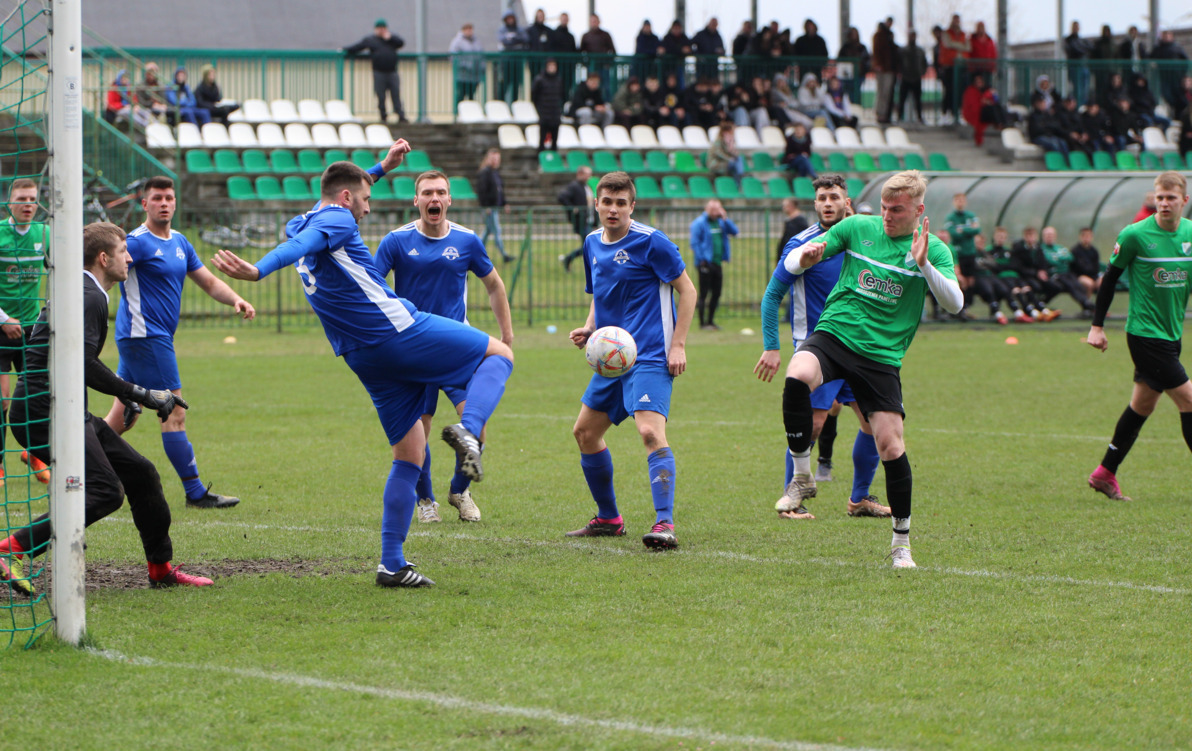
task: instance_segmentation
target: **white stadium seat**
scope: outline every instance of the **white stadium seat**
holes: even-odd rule
[[[820,126],[813,126],[810,131],[810,135],[813,151],[833,151],[840,150],[832,133],[828,128]]]
[[[535,106],[532,102],[526,101],[515,101],[512,105],[512,113],[513,121],[520,124],[531,124],[539,122],[539,117]]]
[[[243,115],[244,122],[255,123],[273,122],[272,115],[266,102],[260,99],[247,99],[243,103],[240,111]]]
[[[538,146],[540,138],[539,124],[532,124],[527,126],[526,125],[524,138],[527,146],[536,147]]]
[[[627,130],[623,126],[614,124],[609,126],[605,129],[603,134],[608,148],[616,150],[629,149],[633,149],[634,145]]]
[[[708,129],[708,135],[709,143],[713,143],[719,138],[719,134],[720,130],[719,126],[713,126]]]
[[[314,146],[310,131],[305,124],[297,123],[290,123],[285,126],[284,131],[286,145],[291,148],[310,148]]]
[[[861,150],[862,144],[859,135],[856,130],[850,127],[838,127],[835,132],[835,137],[838,147],[843,150]]]
[[[321,102],[311,99],[302,99],[297,104],[297,111],[299,120],[307,124],[311,124],[327,122],[326,115]]]
[[[456,122],[468,124],[486,122],[486,117],[482,106],[477,102],[469,100],[463,100],[458,105],[456,117]]]
[[[1019,159],[1043,158],[1043,149],[1036,145],[1026,142],[1021,131],[1016,128],[1011,127],[1001,130],[1001,139],[1004,148],[1012,154],[1014,158]]]
[[[257,138],[259,146],[264,149],[283,148],[287,148],[287,142],[281,127],[275,123],[261,123],[257,129]]]
[[[631,129],[630,134],[635,147],[642,149],[654,149],[658,148],[659,144],[657,137],[654,131],[650,126],[644,125],[634,125]]]
[[[786,140],[782,130],[776,126],[771,125],[763,128],[761,134],[761,141],[764,147],[768,149],[773,149],[784,150],[786,145]]]
[[[314,147],[322,149],[329,148],[337,148],[342,146],[338,132],[335,126],[330,124],[322,123],[311,126],[310,133],[310,137]],[[290,139],[290,129],[288,125],[286,129],[287,137],[288,142]]]
[[[376,123],[368,125],[365,129],[365,133],[368,143],[368,148],[389,148],[395,140],[387,125]]]
[[[1177,150],[1177,146],[1169,143],[1162,129],[1152,126],[1144,128],[1142,133],[1144,149],[1150,151],[1160,154]]]
[[[557,150],[565,150],[583,148],[575,127],[568,124],[562,124],[559,129]],[[534,144],[538,143],[536,138]]]
[[[325,111],[327,118],[327,122],[338,124],[346,122],[360,122],[360,118],[356,117],[352,112],[348,104],[342,100],[330,100],[325,103]]]
[[[200,148],[204,146],[203,140],[199,128],[194,124],[188,122],[184,122],[179,124],[177,132],[177,143],[178,147],[183,149]]]
[[[498,146],[502,149],[515,149],[524,148],[528,145],[520,127],[514,124],[503,124],[498,127]]]
[[[883,149],[887,147],[886,139],[882,132],[879,128],[871,126],[861,128],[860,135],[862,145],[869,149]]]
[[[348,149],[360,149],[369,148],[371,145],[362,126],[356,123],[345,123],[339,126],[338,133],[341,147]]]
[[[201,133],[203,144],[206,148],[227,148],[231,146],[231,143],[227,128],[222,123],[210,122],[201,126]]]
[[[896,126],[886,128],[885,135],[888,148],[897,152],[909,152],[911,151],[920,152],[924,151],[921,146],[911,142],[907,133],[903,128]]]
[[[663,149],[674,150],[681,150],[686,148],[682,135],[678,128],[668,125],[664,125],[659,127],[656,134],[659,146]]]
[[[490,100],[485,103],[484,108],[486,119],[492,123],[504,123],[513,122],[514,119],[507,103],[502,100]]]
[[[695,125],[687,125],[682,130],[682,135],[686,147],[695,150],[706,150],[710,147],[710,143],[708,134],[701,126]]]
[[[300,121],[297,111],[293,102],[287,99],[276,99],[271,102],[270,107],[273,121],[279,123],[287,123]]]
[[[146,141],[148,148],[153,149],[171,149],[176,148],[177,144],[173,133],[169,126],[163,123],[151,122],[145,127]]]
[[[764,148],[755,129],[751,127],[735,127],[734,132],[738,148],[744,150],[758,150]]]
[[[593,124],[585,124],[578,127],[578,132],[581,148],[588,149],[603,149],[607,147],[607,143],[600,127]]]
[[[258,140],[252,125],[245,122],[234,122],[227,127],[232,148],[254,148],[259,145]]]

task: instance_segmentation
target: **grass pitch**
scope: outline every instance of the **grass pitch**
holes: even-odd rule
[[[88,530],[88,559],[100,587],[88,593],[89,652],[43,639],[34,650],[0,652],[5,691],[0,717],[5,747],[354,748],[710,749],[1180,748],[1192,745],[1188,702],[1192,648],[1185,634],[1192,594],[1187,519],[1189,455],[1171,402],[1163,401],[1118,475],[1133,503],[1110,503],[1085,486],[1129,394],[1131,368],[1120,328],[1104,356],[1081,344],[1081,323],[1012,328],[923,327],[903,367],[908,452],[916,474],[912,539],[918,571],[889,570],[890,522],[845,517],[854,417],[841,415],[834,483],[822,484],[813,522],[780,521],[772,509],[782,481],[781,386],[752,378],[761,337],[693,332],[688,372],[677,380],[669,437],[677,457],[677,552],[648,553],[638,540],[653,521],[643,449],[628,424],[610,433],[618,496],[630,533],[621,539],[565,540],[593,514],[570,430],[589,371],[564,334],[576,321],[559,320],[556,336],[519,330],[516,371],[490,430],[485,481],[474,488],[484,521],[465,526],[445,502],[451,452],[435,440],[435,470],[444,523],[414,526],[407,552],[439,586],[421,591],[380,590],[371,583],[379,549],[380,493],[391,459],[364,389],[316,331],[279,335],[245,326],[227,346],[224,331],[185,330],[178,336],[189,426],[204,479],[245,500],[227,512],[188,510],[153,425],[145,420],[130,437],[161,469],[173,511],[176,560],[218,579],[208,590],[144,590],[140,547],[127,507]],[[97,413],[111,403],[93,395]],[[884,497],[882,471],[873,489]]]

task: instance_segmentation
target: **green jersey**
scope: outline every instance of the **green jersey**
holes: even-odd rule
[[[18,230],[11,219],[0,223],[0,308],[11,317],[20,320],[24,326],[31,326],[37,320],[42,304],[40,293],[40,285],[44,268],[47,248],[46,225],[41,222],[32,222],[23,233]]]
[[[978,217],[974,213],[964,210],[954,210],[946,217],[944,228],[949,232],[952,242],[952,249],[956,255],[964,257],[977,255],[974,239],[976,235],[980,234],[980,226]]]
[[[832,334],[855,352],[875,361],[898,367],[918,328],[928,286],[911,253],[912,235],[892,239],[885,234],[880,216],[854,215],[835,224],[825,237],[825,258],[845,252],[838,282],[829,294],[816,329]],[[933,235],[929,235],[928,260],[944,277],[955,280],[953,256],[948,246]]]
[[[1109,263],[1124,270],[1129,282],[1129,303],[1125,332],[1138,336],[1178,341],[1182,338],[1183,322],[1189,294],[1188,277],[1192,270],[1192,220],[1182,218],[1175,232],[1168,232],[1159,227],[1156,217],[1152,216],[1124,228],[1119,235]]]
[[[1068,273],[1073,260],[1073,256],[1070,250],[1062,245],[1054,244],[1041,244],[1041,251],[1042,256],[1047,265],[1047,271],[1052,274],[1059,274]]]

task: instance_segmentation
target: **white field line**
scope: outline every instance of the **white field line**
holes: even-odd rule
[[[87,649],[91,655],[114,662],[146,667],[205,672],[264,681],[301,688],[366,695],[395,701],[427,703],[447,709],[540,721],[576,728],[592,728],[668,738],[697,739],[720,744],[799,751],[876,751],[875,749],[779,740],[765,737],[732,735],[696,728],[653,725],[624,720],[599,719],[564,713],[549,709],[482,702],[448,694],[390,688],[329,680],[298,674],[205,664],[175,663],[143,657],[128,656],[109,650]]]
[[[965,569],[945,566],[919,566],[917,571],[941,573],[945,575],[1036,583],[1073,585],[1080,587],[1101,587],[1167,594],[1185,595],[1192,594],[1192,589],[1108,580],[1080,579],[1067,576]],[[640,552],[634,549],[570,540],[535,540],[523,538],[477,536],[460,533],[440,533],[429,531],[413,530],[408,537],[440,538],[506,545],[577,549],[609,555],[628,555]],[[875,564],[871,562],[818,558],[770,558],[729,551],[680,551],[669,554],[732,560],[774,566],[814,565],[824,567],[873,568]],[[207,520],[174,522],[174,526],[219,527],[327,534],[357,533],[374,534],[378,529],[370,527],[338,527],[333,529],[307,526],[272,525]],[[131,517],[120,516],[115,521],[131,524]]]

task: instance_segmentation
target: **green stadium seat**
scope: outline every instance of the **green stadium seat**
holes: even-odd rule
[[[315,149],[302,149],[297,154],[297,163],[293,153],[287,150],[276,150],[271,153],[270,157],[274,172],[300,172],[308,174],[322,173],[325,167],[322,155]]]
[[[794,197],[794,193],[791,188],[791,185],[786,178],[780,177],[774,177],[767,181],[768,192],[770,197],[777,200]]]
[[[312,195],[315,199],[319,199],[321,196],[321,175],[318,175],[310,177],[309,182],[310,190]],[[373,186],[373,196],[376,197],[376,185]]]
[[[384,200],[394,200],[395,197],[393,185],[390,179],[386,178],[381,178],[372,185],[371,201]],[[314,197],[319,197],[317,191]]]
[[[540,168],[543,173],[561,173],[566,171],[566,166],[561,155],[557,151],[545,150],[538,153],[539,164]]]
[[[634,179],[636,197],[638,200],[645,199],[658,199],[662,198],[662,192],[655,177],[645,176],[640,176]]]
[[[645,161],[646,169],[651,172],[658,173],[667,173],[672,171],[670,160],[666,152],[654,150],[646,153]]]
[[[242,201],[257,200],[258,197],[249,178],[244,176],[234,176],[227,179],[227,189],[229,197],[232,201]]]
[[[752,157],[752,171],[757,172],[771,172],[779,168],[776,165],[774,157],[769,153],[760,151],[754,153]]]
[[[819,153],[811,153],[810,159],[813,170],[818,174],[826,171],[826,167],[822,157]]]
[[[1192,170],[1192,151],[1190,151],[1185,154],[1185,158],[1187,169]]]
[[[363,149],[356,149],[351,152],[350,159],[352,162],[363,169],[367,170],[371,168],[377,163],[374,159],[374,155],[369,150]]]
[[[928,168],[926,163],[921,154],[913,152],[904,153],[903,161],[907,170],[915,170],[924,171]]]
[[[299,176],[286,176],[283,181],[283,192],[287,200],[301,200],[310,201],[313,197],[310,192],[309,185],[307,179]]]
[[[565,162],[569,171],[573,172],[584,166],[591,168],[592,164],[587,152],[573,150],[566,153]]]
[[[732,177],[724,176],[718,176],[714,182],[714,188],[716,197],[724,200],[729,200],[736,199],[741,197],[741,193],[735,181]]]
[[[256,178],[255,182],[256,196],[262,200],[284,200],[285,196],[280,182],[275,176],[261,176]]]
[[[413,201],[416,195],[415,182],[415,178],[407,176],[399,176],[392,179],[392,185],[394,198],[399,201]]]
[[[851,171],[852,167],[846,155],[840,152],[831,152],[828,156],[827,170],[833,172],[842,173]]]
[[[1071,171],[1067,160],[1061,152],[1049,151],[1044,153],[1045,165],[1048,171]]]
[[[1071,171],[1082,172],[1093,171],[1093,165],[1088,156],[1084,151],[1076,150],[1069,153],[1069,164]]]
[[[866,185],[866,181],[858,178],[848,178],[846,182],[849,197],[854,198],[858,197]]]
[[[599,183],[600,177],[594,176],[588,179],[588,185],[591,190],[595,196],[595,194]]]
[[[712,183],[706,176],[692,176],[687,186],[692,198],[703,199],[709,199],[717,197]]]
[[[406,155],[405,164],[407,171],[419,173],[434,169],[428,155],[425,151],[417,150],[413,150]]]
[[[225,174],[239,174],[245,171],[238,152],[228,149],[219,149],[214,154],[214,162],[216,171]]]
[[[1115,160],[1107,152],[1101,151],[1097,151],[1093,153],[1093,159],[1092,163],[1095,170],[1102,171],[1115,171],[1117,167]]]
[[[1177,152],[1172,151],[1164,154],[1162,158],[1162,168],[1165,170],[1172,170],[1181,171],[1185,169],[1184,163],[1180,156]]]
[[[592,167],[595,172],[601,174],[617,171],[621,169],[620,165],[615,154],[609,151],[596,151],[592,156]]]
[[[670,199],[682,199],[689,198],[690,194],[686,186],[682,177],[674,176],[667,176],[662,178],[662,191],[663,197]]]
[[[812,179],[805,177],[796,177],[793,182],[794,195],[797,200],[813,201],[815,197],[815,192]]]
[[[272,170],[268,157],[265,152],[259,149],[249,149],[244,151],[241,155],[245,172],[251,174],[258,174],[267,173]]]
[[[211,155],[208,151],[200,149],[191,149],[186,151],[185,158],[186,168],[187,172],[194,174],[209,174],[217,170],[213,164]],[[233,170],[233,172],[239,172],[242,170]],[[231,153],[235,156],[235,152]]]
[[[928,155],[928,166],[931,171],[941,171],[945,172],[953,170],[945,154],[937,152]]]
[[[627,150],[621,152],[620,159],[621,169],[630,174],[634,174],[646,172],[647,168],[640,152]]]
[[[677,172],[689,174],[703,172],[704,168],[695,158],[690,152],[679,151],[674,153],[674,168]]]
[[[451,195],[453,199],[464,200],[477,200],[477,196],[474,191],[470,182],[466,177],[453,177],[449,179]]]
[[[864,173],[870,173],[878,171],[878,167],[873,157],[867,153],[861,152],[854,155],[853,160],[855,170]]]
[[[329,165],[335,162],[342,161],[349,161],[347,150],[335,148],[326,150],[323,155],[325,164]]]
[[[757,178],[750,176],[746,176],[742,179],[741,190],[742,196],[747,199],[764,199],[768,198],[767,192],[764,184]]]
[[[900,171],[902,168],[896,155],[888,152],[879,153],[877,165],[881,171]]]
[[[1115,158],[1117,167],[1122,170],[1136,170],[1140,169],[1139,163],[1137,157],[1130,151],[1123,150],[1116,153]]]
[[[1154,152],[1146,151],[1142,151],[1139,156],[1140,169],[1154,172],[1161,171],[1163,168],[1159,158]]]

